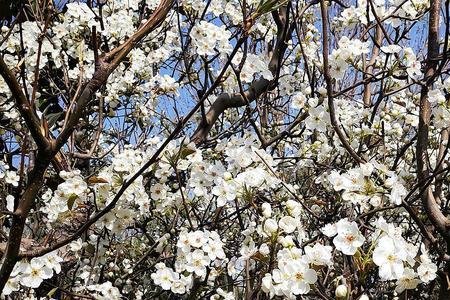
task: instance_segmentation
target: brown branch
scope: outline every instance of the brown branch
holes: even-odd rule
[[[229,108],[236,108],[244,106],[254,101],[270,89],[278,79],[279,68],[285,52],[287,44],[287,41],[290,37],[293,28],[289,28],[289,12],[288,7],[284,6],[280,8],[279,17],[276,22],[277,26],[277,41],[271,58],[269,64],[269,69],[275,79],[273,83],[265,78],[261,78],[252,82],[249,88],[243,93],[239,92],[234,94],[224,93],[219,95],[214,102],[206,115],[206,122],[201,122],[198,126],[191,139],[197,145],[201,144],[206,140],[208,135],[218,118]]]
[[[262,78],[253,82],[248,90],[246,91],[244,96],[240,93],[231,94],[227,93],[224,93],[218,96],[214,102],[206,115],[206,124],[200,123],[191,139],[194,143],[198,145],[204,142],[213,126],[216,121],[224,111],[230,108],[235,108],[244,106],[248,103],[244,100],[247,98],[249,102],[253,102],[267,90],[270,83],[267,79]]]
[[[15,100],[17,109],[18,109],[20,114],[25,121],[26,125],[39,149],[43,150],[49,148],[50,143],[44,135],[41,126],[41,122],[39,118],[36,114],[27,98],[24,93],[21,87],[14,74],[8,67],[2,57],[0,55],[0,74],[3,78],[7,84]]]
[[[419,182],[430,175],[429,157],[427,152],[429,139],[429,129],[431,117],[431,108],[428,99],[428,91],[432,83],[429,79],[434,77],[435,71],[437,67],[437,61],[435,60],[439,55],[439,28],[440,0],[431,0],[428,31],[428,50],[425,74],[425,80],[426,84],[422,85],[420,103],[418,135],[416,149],[417,169]],[[421,197],[422,203],[431,222],[448,242],[450,238],[448,230],[450,226],[450,222],[440,209],[433,194],[431,186],[428,186]]]
[[[15,212],[16,216],[13,216],[6,249],[2,259],[2,262],[0,270],[0,291],[2,291],[17,261],[26,219],[37,195],[44,181],[44,174],[51,160],[47,153],[40,152],[41,159],[36,160],[35,166],[28,176],[29,180],[25,191],[21,198],[19,205]]]
[[[328,43],[328,16],[327,7],[324,0],[320,0],[321,8],[322,20],[323,52],[323,72],[326,83],[328,101],[328,105],[332,127],[338,136],[343,146],[356,162],[363,163],[364,161],[355,151],[351,146],[339,126],[336,116],[334,104],[333,95],[332,79],[329,71],[328,54],[329,56]]]
[[[46,6],[47,15],[43,29],[42,27],[41,29],[39,25],[38,26],[41,30],[41,31],[37,39],[38,43],[38,47],[36,59],[36,63],[34,71],[34,78],[31,98],[31,102],[34,108],[34,103],[36,99],[36,94],[37,92],[40,72],[40,64],[42,53],[43,40],[44,40],[46,33],[48,27],[50,23],[52,14],[52,5],[48,5],[50,6]]]
[[[449,128],[446,128],[442,130],[441,135],[441,141],[437,158],[437,162],[436,171],[440,171],[444,168],[444,164],[443,163],[450,146],[449,137]],[[441,194],[443,190],[443,185],[445,177],[443,174],[441,174],[435,178],[435,188],[434,193],[433,193],[437,203],[441,205]]]
[[[109,76],[126,57],[135,46],[138,43],[161,24],[165,18],[173,4],[175,0],[163,0],[158,7],[152,14],[147,22],[124,43],[110,51],[110,52],[98,58],[98,68],[94,73],[92,78],[82,89],[79,95],[74,99],[76,104],[76,109],[70,116],[67,121],[66,125],[55,141],[53,151],[58,151],[67,140],[74,130],[88,103],[91,101],[97,90],[105,84]]]
[[[366,70],[367,74],[364,74],[363,78],[366,79],[368,76],[373,74],[373,67],[377,58],[379,54],[379,49],[375,44],[372,50],[372,55]],[[363,101],[365,107],[370,107],[371,105],[371,87],[370,82],[366,82],[368,83],[364,84]],[[380,25],[376,27],[375,37],[376,43],[381,46],[382,38]],[[365,55],[363,55],[363,62],[365,65]]]

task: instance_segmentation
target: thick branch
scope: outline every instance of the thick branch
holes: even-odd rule
[[[175,0],[163,0],[158,7],[152,14],[147,22],[123,44],[112,50],[99,59],[99,65],[92,78],[84,87],[78,97],[75,101],[76,105],[76,109],[69,118],[66,125],[61,133],[56,140],[53,151],[58,151],[67,140],[75,128],[87,105],[97,90],[105,84],[109,76],[120,64],[134,47],[139,42],[160,25],[165,18],[173,4]]]
[[[440,0],[431,0],[431,5],[430,9],[428,35],[428,50],[425,77],[426,84],[422,86],[420,104],[418,138],[416,147],[418,180],[420,181],[425,178],[430,174],[430,169],[428,155],[427,151],[429,139],[429,129],[431,117],[431,108],[428,99],[428,94],[429,88],[432,84],[432,79],[434,76],[437,65],[436,59],[439,55],[439,20]],[[431,222],[444,237],[449,241],[450,235],[448,231],[450,224],[449,220],[445,217],[436,201],[430,186],[429,185],[421,197],[422,203]]]
[[[366,72],[363,77],[365,79],[373,74],[373,68],[377,57],[378,57],[379,53],[379,49],[377,45],[374,45],[372,51],[372,55],[367,67]],[[365,107],[370,107],[371,105],[371,85],[369,81],[368,83],[364,84],[363,101]],[[381,27],[377,25],[375,35],[375,40],[378,45],[381,45],[382,41]],[[363,59],[365,64],[365,54]]]
[[[438,172],[444,169],[444,160],[450,146],[449,139],[449,128],[446,128],[442,130],[441,135],[441,143],[439,147],[439,150],[437,158],[437,164],[435,170],[436,171]],[[440,205],[441,203],[441,194],[443,190],[443,186],[445,177],[444,174],[441,174],[436,177],[435,182],[435,189],[433,193],[437,203]]]
[[[48,158],[46,159],[37,160],[35,166],[28,176],[29,180],[25,191],[21,198],[19,205],[15,212],[15,214],[12,218],[11,228],[9,233],[7,247],[2,259],[2,264],[0,270],[0,292],[2,291],[17,261],[18,254],[20,249],[21,242],[26,219],[37,195],[44,181],[44,177],[45,171],[51,160]]]
[[[249,103],[254,101],[271,88],[271,81],[261,78],[260,79],[253,81],[248,89],[244,94],[240,93],[231,94],[227,93],[224,93],[218,96],[206,115],[206,122],[201,122],[197,128],[191,139],[194,143],[198,145],[204,142],[216,121],[227,109],[241,107],[246,105]],[[289,11],[287,7],[282,7],[276,22],[278,31],[276,44],[269,63],[269,69],[277,82],[279,69],[285,52],[287,44],[287,39],[289,39],[292,31],[289,27]]]
[[[245,96],[239,93],[230,94],[228,93],[224,93],[218,96],[214,102],[206,115],[206,123],[200,123],[197,129],[192,137],[193,142],[198,145],[205,141],[209,133],[216,121],[222,113],[226,110],[230,108],[235,108],[244,106],[248,103],[244,100],[246,99],[250,102],[254,101],[266,91],[267,91],[270,83],[267,79],[262,78],[253,82],[250,87],[245,93]]]

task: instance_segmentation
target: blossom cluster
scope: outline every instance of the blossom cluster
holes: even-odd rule
[[[163,262],[156,265],[156,272],[152,273],[151,277],[155,284],[159,286],[164,290],[170,290],[176,294],[186,294],[192,287],[194,278],[199,278],[204,281],[208,269],[210,275],[209,280],[214,280],[214,274],[219,274],[219,270],[224,261],[226,263],[226,257],[223,248],[223,243],[216,231],[190,231],[184,230],[179,235],[179,239],[177,243],[177,252],[175,266],[175,270],[166,266]]]
[[[29,261],[21,260],[15,267],[3,291],[3,295],[8,295],[20,289],[20,285],[32,288],[38,288],[44,280],[48,279],[61,272],[61,264],[64,259],[55,252],[53,252],[38,258],[34,258]]]
[[[339,191],[343,190],[342,199],[358,205],[365,209],[369,208],[369,204],[374,207],[378,207],[383,204],[384,200],[382,200],[387,198],[393,204],[400,205],[408,192],[395,172],[387,170],[384,165],[373,162],[369,162],[364,164],[357,168],[350,169],[344,174],[340,174],[333,170],[328,177],[328,180],[332,185],[335,191]],[[383,174],[386,179],[383,186],[380,186],[373,177],[377,173]],[[391,190],[389,194],[387,187]]]
[[[227,53],[231,52],[232,48],[229,42],[230,34],[223,26],[219,27],[213,24],[206,21],[200,21],[197,25],[193,27],[190,35],[192,39],[192,41],[196,47],[196,52],[200,55],[212,55],[216,54],[216,50],[220,53]]]
[[[339,48],[333,50],[330,56],[330,75],[334,78],[338,79],[342,79],[350,63],[354,63],[357,57],[363,54],[367,54],[370,50],[368,42],[363,42],[358,39],[352,40],[345,36],[338,41]]]
[[[79,170],[75,170],[70,172],[62,171],[59,175],[64,181],[63,183],[59,184],[57,189],[53,193],[50,189],[42,197],[46,204],[42,209],[43,213],[46,213],[49,222],[53,222],[57,220],[60,214],[68,211],[74,207],[76,208],[78,204],[82,204],[87,198],[88,186],[84,179],[82,178]]]

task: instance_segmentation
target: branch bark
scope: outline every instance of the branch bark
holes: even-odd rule
[[[202,144],[207,138],[209,133],[217,120],[227,109],[241,107],[246,105],[254,101],[270,89],[278,79],[278,73],[287,45],[287,41],[290,37],[293,28],[290,28],[289,17],[289,10],[287,6],[282,6],[280,11],[277,19],[276,17],[277,31],[277,39],[275,47],[269,63],[269,68],[274,78],[274,83],[264,78],[261,78],[252,82],[250,86],[244,94],[240,93],[224,93],[219,95],[214,102],[206,115],[206,122],[202,121],[198,126],[191,139],[196,145]]]
[[[441,0],[431,0],[430,7],[428,30],[428,42],[425,75],[424,79],[425,83],[422,87],[421,91],[419,117],[418,137],[416,148],[417,172],[419,182],[430,175],[430,164],[428,154],[429,131],[431,116],[431,110],[430,103],[428,99],[428,92],[436,77],[436,71],[438,67],[438,60],[440,48],[439,42],[439,24]],[[450,221],[443,213],[430,185],[428,185],[421,197],[421,201],[428,218],[447,243],[447,254],[449,253],[450,241]],[[440,274],[441,282],[439,299],[449,299],[450,295],[448,279],[448,274],[450,271],[450,265],[448,262],[445,267],[445,272]]]
[[[332,79],[329,71],[328,54],[329,56],[328,35],[328,17],[327,6],[324,0],[320,1],[322,20],[322,25],[323,47],[322,51],[323,53],[323,72],[326,83],[329,113],[330,115],[331,124],[339,139],[344,147],[354,160],[359,163],[364,163],[364,161],[355,151],[351,146],[339,126],[336,116],[334,104],[333,93]]]
[[[439,55],[439,34],[440,0],[432,0],[431,3],[429,18],[427,60],[425,74],[425,80],[426,84],[423,85],[421,91],[419,119],[418,136],[416,148],[417,172],[419,181],[427,177],[430,173],[430,167],[428,155],[429,130],[431,117],[431,108],[428,99],[428,93],[429,89],[433,83],[433,78],[438,64],[436,59]],[[450,235],[448,231],[450,224],[449,220],[445,217],[436,201],[430,185],[423,194],[421,198],[424,207],[431,222],[446,240],[450,240]]]
[[[381,27],[377,25],[375,32],[375,40],[377,44],[373,46],[371,58],[365,71],[367,72],[363,75],[364,80],[373,74],[374,65],[377,57],[378,57],[379,53],[379,49],[377,45],[381,45],[382,41]],[[368,81],[365,85],[364,83],[363,102],[365,107],[370,107],[372,103],[371,102],[371,85]],[[364,64],[365,63],[366,55],[363,55]]]

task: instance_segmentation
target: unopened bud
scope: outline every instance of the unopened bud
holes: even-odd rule
[[[347,286],[345,285],[340,285],[336,288],[335,292],[336,298],[341,299],[345,298],[347,295]]]

